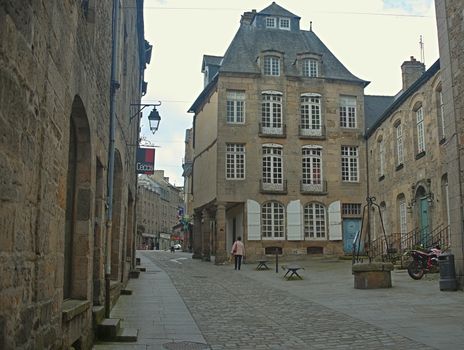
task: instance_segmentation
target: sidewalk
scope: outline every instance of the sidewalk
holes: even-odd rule
[[[443,349],[459,349],[464,343],[464,292],[439,291],[438,274],[427,275],[420,281],[413,281],[404,270],[392,272],[393,288],[369,290],[354,289],[354,281],[351,271],[351,262],[334,259],[308,257],[295,263],[304,268],[301,272],[303,280],[288,281],[282,278],[285,272],[280,267],[290,262],[279,261],[279,272],[275,273],[275,264],[269,263],[270,270],[256,271],[256,263],[242,265],[242,271],[235,271],[231,265],[216,265],[191,258],[191,254],[179,252],[173,253],[161,251],[138,251],[137,256],[141,258],[141,265],[147,269],[138,279],[130,280],[128,287],[134,293],[129,296],[122,295],[110,315],[123,319],[123,327],[139,328],[139,335],[137,343],[120,343],[95,345],[94,349],[175,350],[276,349],[280,350],[333,349]]]
[[[93,349],[98,350],[175,350],[188,349],[197,350],[208,349],[206,342],[181,297],[172,283],[168,275],[153,262],[148,259],[142,254],[137,254],[141,259],[141,266],[146,268],[146,272],[141,272],[138,279],[131,279],[126,288],[132,290],[132,295],[121,295],[111,312],[111,318],[121,318],[123,328],[139,328],[137,343],[113,343],[107,342],[94,345]]]

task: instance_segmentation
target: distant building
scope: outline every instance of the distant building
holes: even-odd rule
[[[169,249],[171,245],[178,241],[173,236],[173,227],[180,222],[179,211],[183,211],[184,205],[181,194],[183,190],[169,183],[169,178],[165,177],[163,170],[156,170],[153,175],[140,175],[138,179],[137,214],[137,226],[138,230],[137,245],[139,249],[150,248],[152,243],[156,249]]]
[[[193,256],[207,260],[214,254],[216,263],[224,262],[235,238],[243,236],[249,260],[279,250],[283,255],[306,254],[341,254],[351,251],[353,238],[361,224],[361,209],[366,196],[366,166],[364,132],[364,88],[368,83],[350,73],[322,42],[313,31],[300,29],[300,18],[274,3],[258,13],[254,10],[243,14],[239,29],[223,57],[205,55],[202,64],[205,86],[189,110],[194,114],[191,136],[192,154],[184,163],[184,175],[189,186],[189,198],[194,218]]]

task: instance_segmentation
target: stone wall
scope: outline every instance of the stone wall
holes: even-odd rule
[[[464,285],[464,258],[463,249],[464,237],[463,224],[464,216],[463,212],[464,202],[463,190],[464,180],[463,166],[464,162],[464,131],[464,121],[462,117],[464,108],[464,101],[462,97],[464,93],[464,74],[462,68],[464,64],[464,3],[460,0],[435,0],[439,46],[443,80],[443,92],[445,115],[445,126],[446,134],[450,136],[449,141],[446,145],[446,159],[449,185],[452,252],[455,258],[456,273],[461,289]]]
[[[77,299],[101,304],[103,300],[103,272],[105,232],[105,206],[108,153],[112,1],[89,1],[89,9],[82,9],[82,2],[6,0],[0,6],[0,232],[0,349],[53,349],[66,348],[73,344],[89,350],[93,337],[90,307],[73,308],[69,301]],[[118,78],[122,87],[117,92],[116,144],[120,195],[116,217],[121,223],[112,237],[126,243],[122,237],[133,235],[134,227],[128,227],[128,206],[133,206],[135,194],[134,149],[128,146],[136,141],[138,128],[136,118],[129,124],[129,104],[140,101],[140,81],[139,38],[140,24],[135,10],[121,12],[120,33],[126,26],[127,39],[121,41]],[[123,248],[115,256],[119,267],[126,258]],[[69,229],[74,238],[66,244],[65,232]],[[65,310],[74,317],[63,317]],[[71,178],[69,164],[74,164]],[[69,291],[63,286],[68,283]]]

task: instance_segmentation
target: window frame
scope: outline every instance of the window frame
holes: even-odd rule
[[[303,76],[312,78],[317,77],[319,77],[319,62],[317,59],[313,58],[304,58],[302,64],[303,64],[302,71]]]
[[[277,28],[277,18],[275,17],[266,17],[265,22],[265,27],[268,28]],[[271,24],[272,21],[272,26]]]
[[[285,17],[282,17],[278,19],[279,25],[279,29],[286,30],[291,30],[291,22],[289,18]],[[287,22],[288,24],[288,26],[283,26],[282,24],[283,22]]]
[[[399,166],[403,164],[404,164],[404,139],[402,123],[398,122],[395,126],[396,140],[396,165]]]
[[[282,111],[283,105],[283,97],[282,93],[275,91],[263,91],[261,94],[261,118],[262,132],[266,134],[283,134],[283,115]]]
[[[261,209],[261,236],[263,240],[285,240],[286,230],[285,232],[286,225],[285,208],[283,204],[277,201],[269,201],[262,204]]]
[[[416,126],[416,134],[417,138],[416,140],[417,154],[420,154],[426,151],[425,134],[425,130],[424,109],[422,104],[421,104],[414,110]]]
[[[307,145],[302,147],[302,157],[301,161],[302,173],[302,187],[311,187],[312,190],[322,191],[323,181],[323,158],[322,153],[324,148],[320,146]]]
[[[283,175],[283,146],[276,144],[262,144],[262,168],[261,166],[262,173],[262,180],[263,186],[273,186],[282,187],[284,182]]]
[[[341,147],[341,160],[342,182],[351,183],[359,183],[359,146],[351,146],[345,145]]]
[[[263,74],[266,76],[273,77],[277,77],[281,75],[281,59],[279,56],[275,55],[265,55],[263,59]]]
[[[246,102],[246,96],[245,91],[241,90],[226,90],[226,124],[245,124]]]
[[[237,143],[226,143],[225,169],[225,176],[226,180],[244,180],[246,177],[246,149],[245,144]]]
[[[351,96],[341,95],[339,103],[339,109],[340,127],[347,129],[355,129],[358,127],[357,114],[357,100],[356,96]]]
[[[321,95],[314,93],[304,93],[300,95],[300,130],[303,136],[322,136],[322,120]]]
[[[303,231],[305,240],[327,240],[327,211],[324,205],[320,203],[316,202],[309,202],[304,205],[303,212]]]

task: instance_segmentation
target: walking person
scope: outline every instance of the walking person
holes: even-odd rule
[[[245,248],[243,242],[241,242],[241,237],[237,237],[237,239],[234,243],[232,247],[231,253],[234,255],[235,261],[235,270],[240,270],[241,266],[242,259],[245,255]]]

